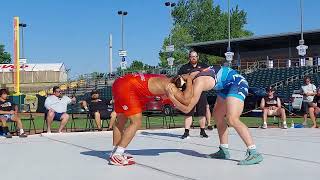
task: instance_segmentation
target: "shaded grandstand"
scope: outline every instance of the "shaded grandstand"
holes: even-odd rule
[[[243,74],[248,81],[250,86],[253,87],[264,88],[269,86],[273,86],[276,88],[279,95],[289,98],[293,92],[293,90],[299,90],[303,84],[303,80],[304,76],[310,76],[316,86],[319,86],[320,80],[319,66],[313,66],[309,67],[301,67],[281,68],[263,69],[259,69],[251,73],[247,74]]]

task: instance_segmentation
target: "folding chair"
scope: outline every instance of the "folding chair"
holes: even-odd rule
[[[80,119],[82,118],[76,115],[80,115],[87,114],[84,109],[83,110],[80,104],[71,104],[68,109],[68,114],[71,114],[70,131],[73,132],[76,130],[76,120]]]
[[[94,120],[91,115],[89,111],[87,111],[86,121],[85,130],[86,131],[94,131],[95,129],[94,124]]]
[[[31,128],[33,128],[35,134],[37,133],[36,130],[34,119],[34,118],[31,112],[30,108],[30,104],[20,104],[18,107],[18,111],[20,115],[22,114],[26,114],[28,116],[23,116],[19,117],[21,118],[21,122],[25,121],[29,121],[29,125],[28,130],[25,131],[28,132],[28,134],[31,134]],[[11,132],[16,132],[17,130],[17,126],[16,122],[12,122],[10,129]]]
[[[171,123],[173,123],[173,128],[174,128],[176,127],[174,117],[174,111],[172,107],[170,106],[164,106],[163,111],[166,117],[167,115],[169,118],[169,124],[168,126],[170,130],[171,127]]]
[[[91,112],[87,112],[87,116],[86,129],[90,131],[94,131],[95,129],[94,123],[95,125],[96,123],[95,124],[95,119],[91,114]],[[112,117],[101,117],[101,122],[102,120],[101,127],[102,129],[107,127],[104,126],[104,122],[108,123],[107,124],[107,126],[109,126],[109,122],[111,118]],[[112,111],[113,113],[113,108],[112,106],[108,106],[108,108],[106,110],[110,112],[110,115]],[[89,108],[90,110],[90,107]]]
[[[45,133],[47,130],[47,119],[46,121],[47,115],[47,110],[44,114],[43,125],[42,133]],[[67,125],[66,124],[65,129],[67,133],[68,129]]]
[[[273,115],[271,116],[267,116],[267,121],[268,123],[268,118],[271,117],[273,117],[273,120],[272,125],[278,125],[276,126],[281,127],[282,123],[281,119],[281,115]],[[261,118],[263,114],[263,113],[262,109],[261,111],[260,109],[261,113]],[[263,120],[261,120],[261,128],[263,124]]]
[[[146,129],[150,128],[150,117],[162,117],[162,119],[163,129],[166,125],[167,127],[167,122],[165,113],[163,111],[163,107],[161,103],[162,102],[156,101],[150,101],[152,102],[148,102],[145,107],[145,112],[144,110],[143,114],[146,118]]]
[[[35,134],[37,133],[36,130],[34,119],[34,118],[31,112],[30,105],[31,104],[21,104],[19,110],[20,110],[20,114],[21,113],[25,114],[24,113],[28,115],[27,117],[21,117],[21,121],[29,121],[29,127],[27,132],[30,134],[31,134],[31,129],[33,125],[33,129]]]

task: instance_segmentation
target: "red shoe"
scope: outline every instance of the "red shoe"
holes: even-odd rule
[[[133,156],[132,155],[127,153],[123,153],[123,156],[129,161],[134,161],[133,158]]]
[[[111,163],[109,164],[120,166],[126,166],[135,164],[136,163],[132,160],[128,160],[125,156],[117,154],[113,154],[110,158],[109,162]]]
[[[134,162],[133,157],[132,155],[127,153],[123,153],[123,155],[126,159],[130,161],[131,160],[133,160]],[[113,154],[110,154],[109,157],[110,160]]]

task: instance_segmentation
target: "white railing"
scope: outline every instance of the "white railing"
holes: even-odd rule
[[[292,58],[290,59],[290,63],[288,63],[288,59],[273,59],[271,60],[265,59],[253,61],[249,61],[243,62],[240,63],[241,69],[250,69],[253,67],[264,68],[276,68],[291,67],[310,66],[319,65],[320,61],[320,57],[307,57],[306,56],[305,61],[303,64],[300,60],[300,58]],[[268,61],[272,61],[272,64],[271,62],[269,67],[268,66]]]
[[[308,75],[312,74],[316,72],[319,72],[319,66],[317,66],[315,70],[315,68],[312,68],[302,72],[301,74],[292,76],[284,80],[282,80],[278,82],[272,84],[271,86],[275,87],[276,89],[280,87],[283,87],[284,85],[288,85],[288,84],[301,79]]]

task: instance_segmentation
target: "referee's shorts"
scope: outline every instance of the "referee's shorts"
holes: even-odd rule
[[[190,112],[185,114],[185,116],[192,116],[199,117],[206,116],[206,106],[208,105],[206,93],[204,92],[202,92],[202,93],[197,104],[195,106]]]

